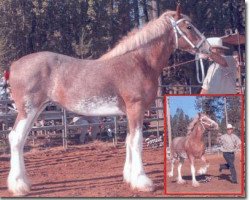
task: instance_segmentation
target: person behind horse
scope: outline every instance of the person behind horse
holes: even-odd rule
[[[209,38],[207,39],[211,45],[212,52],[217,53],[221,55],[225,58],[226,62],[226,65],[219,64],[215,62],[214,62],[210,65],[208,69],[207,74],[203,82],[201,93],[202,94],[236,94],[236,85],[237,63],[233,56],[225,56],[225,51],[229,49],[229,48],[222,45],[222,39],[220,38]]]
[[[218,140],[221,145],[221,151],[223,152],[223,156],[226,161],[226,163],[224,164],[220,164],[220,166],[219,171],[222,172],[222,170],[227,169],[229,169],[231,174],[231,182],[235,184],[237,184],[237,176],[234,164],[235,157],[235,153],[240,146],[241,145],[241,141],[238,136],[236,136],[233,132],[234,128],[231,124],[227,124],[227,133],[220,136]]]

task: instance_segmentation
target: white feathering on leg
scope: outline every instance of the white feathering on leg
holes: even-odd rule
[[[146,175],[143,168],[141,153],[142,153],[142,130],[141,128],[137,128],[134,136],[132,140],[132,144],[131,149],[132,157],[131,176],[131,184],[132,188],[136,188],[141,191],[150,191],[154,190],[153,184],[152,182]]]

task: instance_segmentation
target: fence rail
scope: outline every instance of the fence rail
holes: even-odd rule
[[[48,120],[60,120],[60,124],[50,125],[38,127],[34,126],[31,131],[34,133],[36,131],[61,131],[61,135],[63,142],[63,146],[67,148],[67,140],[69,135],[74,135],[70,131],[80,128],[86,128],[90,125],[78,124],[73,124],[69,123],[70,119],[76,116],[80,116],[71,112],[67,112],[63,109],[55,111],[43,111],[40,115],[38,119],[39,120],[43,119]],[[0,139],[6,137],[9,132],[10,132],[10,128],[7,124],[12,122],[12,127],[17,114],[14,110],[10,110],[8,105],[10,105],[15,102],[8,99],[6,100],[0,100],[0,110],[3,110],[0,114],[0,124],[2,121],[2,130],[0,130]],[[144,118],[144,123],[154,123],[154,126],[151,127],[151,129],[144,130],[143,133],[147,134],[156,133],[158,137],[164,130],[163,122],[164,118],[163,113],[163,104],[156,104],[151,107],[150,111],[154,114],[149,118]],[[160,87],[172,94],[188,94],[192,94],[192,91],[201,87],[200,85],[162,85],[158,87]],[[127,131],[127,120],[119,121],[115,116],[112,122],[92,123],[91,122],[91,126],[110,125],[114,125],[115,137],[115,141],[117,141],[117,136],[122,130],[118,129],[122,126],[125,127],[123,131]],[[163,96],[156,97],[156,101],[163,101]],[[184,88],[185,92],[182,91]],[[181,89],[181,93],[180,92],[180,87]]]
[[[83,128],[87,129],[89,126],[94,127],[104,125],[104,126],[111,125],[114,127],[114,134],[115,136],[114,141],[118,142],[117,141],[118,134],[122,131],[127,131],[127,120],[119,121],[117,117],[113,117],[113,121],[103,122],[98,122],[87,124],[72,124],[72,118],[79,116],[71,112],[67,112],[63,109],[59,110],[53,111],[43,111],[38,117],[37,121],[41,120],[52,121],[59,121],[60,124],[51,125],[43,126],[33,126],[30,133],[32,139],[34,140],[34,133],[39,131],[43,131],[46,135],[54,131],[59,131],[61,132],[56,134],[61,137],[62,141],[64,147],[67,148],[68,138],[71,134],[72,135],[80,134],[72,132],[72,130]],[[0,114],[0,122],[2,122],[2,130],[0,130],[0,139],[3,138],[7,139],[7,135],[10,131],[14,123],[17,113],[12,109],[11,111],[7,106],[15,102],[11,100],[7,99],[8,100],[0,100],[0,111],[3,110]],[[163,116],[160,117],[158,114],[159,111],[163,111],[163,107],[152,106],[150,110],[152,114],[150,118],[145,118],[143,123],[154,123],[154,126],[151,127],[151,129],[143,130],[144,134],[150,134],[155,133],[159,136],[163,131],[164,125],[163,127],[163,120],[164,120]],[[157,100],[163,100],[163,97],[157,97]],[[106,117],[108,117],[112,119],[111,115]],[[159,121],[162,121],[160,125]],[[53,104],[50,106],[54,106]]]

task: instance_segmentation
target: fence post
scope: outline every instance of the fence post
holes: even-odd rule
[[[170,97],[166,97],[166,103],[165,101],[166,105],[166,111],[167,127],[168,141],[168,145],[170,148],[172,141],[172,133],[171,128],[170,113],[169,98]]]
[[[67,148],[67,130],[68,132],[67,127],[67,118],[66,111],[67,110],[63,109],[63,123],[64,127],[63,134],[63,146],[66,150]]]
[[[159,114],[160,116],[159,112],[158,107],[159,109],[158,105],[159,105],[158,103],[156,110],[157,108],[157,136],[158,138],[160,136],[159,131]]]
[[[113,142],[114,146],[117,145],[117,116],[114,116],[114,124],[115,128],[114,126],[115,130],[114,141]]]

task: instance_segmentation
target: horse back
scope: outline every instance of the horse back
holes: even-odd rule
[[[10,79],[9,79],[12,95],[15,102],[21,106],[21,104],[27,104],[32,102],[32,106],[39,106],[44,102],[49,100],[48,95],[53,83],[55,79],[55,74],[57,73],[58,69],[63,67],[62,63],[69,62],[73,63],[78,61],[79,59],[72,58],[68,56],[63,55],[50,52],[39,52],[37,53],[29,54],[12,63],[10,70]]]

